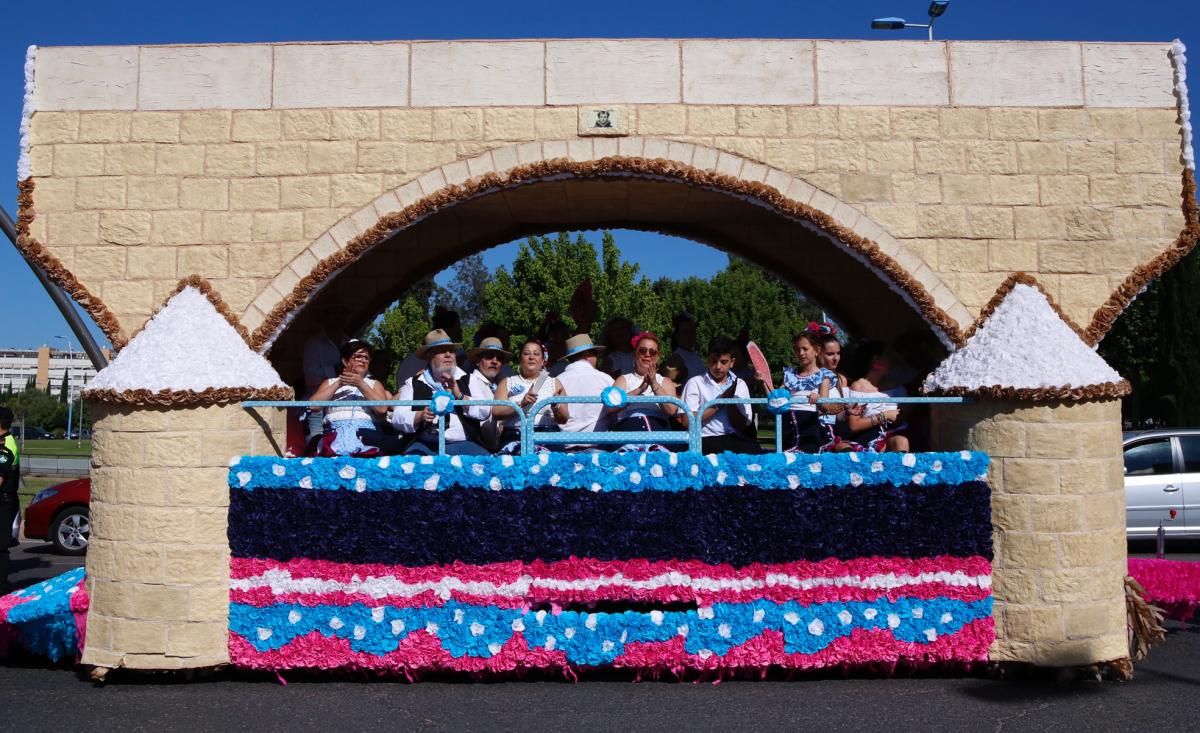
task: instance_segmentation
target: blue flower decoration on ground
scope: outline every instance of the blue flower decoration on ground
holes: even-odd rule
[[[614,386],[609,386],[602,390],[600,394],[600,399],[606,407],[615,409],[624,407],[628,402],[628,395],[625,390]]]

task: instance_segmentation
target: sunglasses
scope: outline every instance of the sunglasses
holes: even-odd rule
[[[643,347],[639,347],[637,350],[638,355],[656,356],[660,353],[658,349],[652,349]]]

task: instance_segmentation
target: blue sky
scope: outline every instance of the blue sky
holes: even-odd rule
[[[23,62],[27,45],[81,45],[407,39],[595,37],[652,37],[921,38],[921,30],[882,34],[869,29],[870,18],[897,15],[921,23],[928,3],[921,0],[852,1],[843,3],[763,0],[752,3],[688,1],[569,3],[553,0],[528,2],[378,3],[360,0],[322,1],[205,0],[196,4],[138,0],[111,3],[50,0],[46,2],[8,2],[3,12],[5,45],[0,48],[0,131],[0,199],[0,204],[15,217],[15,170],[23,89]],[[1200,4],[1193,0],[1146,0],[1142,2],[1015,0],[986,2],[955,0],[937,26],[938,39],[977,39],[1167,41],[1179,37],[1193,49],[1192,59],[1200,59]],[[0,279],[3,283],[0,346],[36,346],[70,333],[60,315],[8,241],[0,237]],[[709,275],[724,266],[725,255],[703,246],[655,235],[632,233],[617,238],[624,252],[650,275]],[[495,267],[516,251],[514,246],[492,249],[484,259]],[[1194,71],[1192,89],[1200,89],[1200,73]]]

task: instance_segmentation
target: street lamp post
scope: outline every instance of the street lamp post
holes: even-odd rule
[[[948,8],[949,0],[933,0],[928,9],[929,22],[925,24],[909,23],[905,19],[897,17],[888,17],[872,19],[871,26],[873,30],[900,30],[908,28],[923,28],[928,30],[928,41],[934,41],[933,30],[934,21],[943,15]]]
[[[68,346],[68,364],[64,371],[64,379],[67,385],[68,409],[68,418],[66,428],[66,437],[69,441],[71,429],[73,422],[73,410],[74,396],[70,379],[70,366],[73,360],[73,346],[71,341],[68,337],[62,336],[57,336],[54,338],[66,341]]]

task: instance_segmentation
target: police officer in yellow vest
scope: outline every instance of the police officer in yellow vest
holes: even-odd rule
[[[17,443],[10,431],[14,413],[9,408],[0,406],[0,593],[7,592],[8,588],[9,554],[9,545],[11,529],[16,514],[19,510],[18,498],[19,480],[19,451]]]

